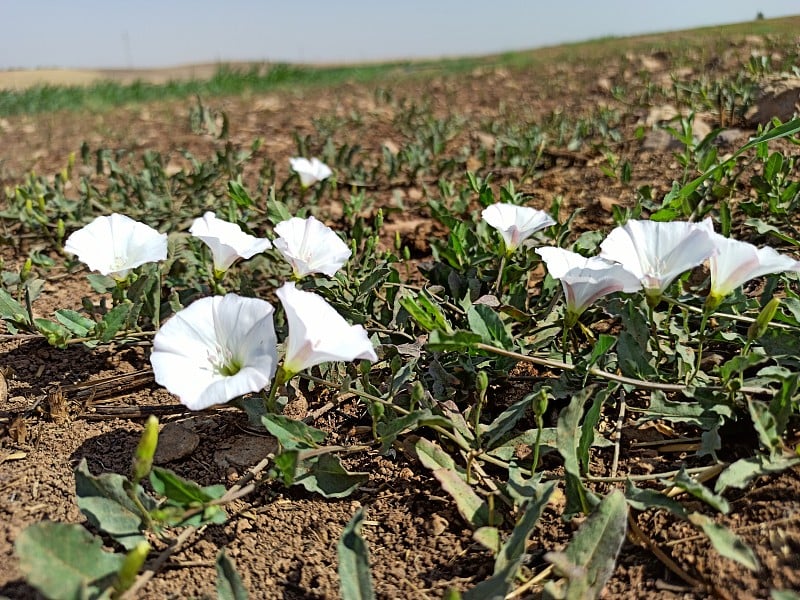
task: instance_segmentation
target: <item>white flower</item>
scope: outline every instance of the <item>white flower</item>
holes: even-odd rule
[[[274,240],[274,245],[292,266],[295,276],[299,278],[311,273],[323,273],[329,276],[333,276],[351,256],[351,252],[347,245],[335,232],[312,216],[305,219],[295,217],[277,224],[274,228],[279,237]]]
[[[634,293],[642,288],[638,278],[620,265],[612,263],[598,257],[587,258],[579,254],[558,247],[543,247],[536,250],[546,264],[548,271],[553,278],[560,280],[564,291],[567,309],[567,322],[569,326],[574,325],[580,315],[594,302],[601,297],[616,292]]]
[[[178,396],[183,404],[193,410],[201,410],[246,394],[260,391],[270,383],[277,368],[277,341],[274,329],[272,305],[264,300],[229,294],[199,299],[177,313],[162,326],[156,334],[150,359],[156,382]]]
[[[91,269],[123,281],[131,269],[146,263],[164,260],[167,255],[167,235],[161,233],[149,226],[121,214],[114,213],[108,216],[100,216],[82,228],[72,233],[65,242],[64,251],[74,254]]]
[[[318,364],[331,361],[350,361],[358,359],[376,361],[377,357],[365,329],[360,325],[351,325],[319,295],[297,289],[294,283],[288,282],[276,291],[285,311],[289,330],[284,361],[281,369],[291,375]]]
[[[507,253],[512,254],[519,244],[539,230],[557,223],[545,212],[537,209],[505,203],[496,203],[482,210],[482,218],[500,233],[505,243]]]
[[[297,173],[300,178],[302,187],[306,188],[331,176],[333,171],[327,165],[316,158],[308,159],[301,157],[290,158],[291,168]]]
[[[710,218],[700,223],[680,222],[661,222],[642,220],[630,220],[623,226],[614,228],[601,244],[600,257],[619,263],[639,278],[645,291],[649,303],[653,306],[657,303],[669,285],[682,273],[701,264],[716,250],[711,237],[713,226]]]
[[[200,218],[195,219],[189,231],[194,236],[202,240],[210,249],[212,254],[215,272],[223,274],[239,258],[247,259],[270,248],[271,244],[267,238],[257,238],[244,232],[237,224],[217,218],[213,212],[209,211]]]
[[[779,253],[771,247],[758,248],[749,243],[728,238],[714,232],[711,237],[717,251],[709,257],[709,263],[711,279],[711,287],[707,303],[713,308],[719,305],[723,298],[750,279],[769,274],[790,271],[800,272],[800,262],[792,258]]]

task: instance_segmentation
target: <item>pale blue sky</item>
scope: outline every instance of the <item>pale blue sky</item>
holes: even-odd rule
[[[0,69],[50,67],[76,68],[169,66],[195,62],[238,61],[345,62],[494,53],[507,50],[524,49],[613,35],[619,36],[752,20],[760,10],[767,18],[800,13],[798,0],[671,0],[655,2],[639,0],[343,0],[213,0],[0,0]]]

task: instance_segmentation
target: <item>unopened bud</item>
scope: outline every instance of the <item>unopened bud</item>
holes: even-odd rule
[[[129,552],[127,553],[117,574],[117,581],[114,587],[114,598],[119,597],[126,591],[131,588],[149,553],[151,548],[148,542],[142,540]]]
[[[748,342],[752,342],[761,337],[765,334],[777,310],[780,303],[780,299],[774,296],[762,309],[755,321],[749,326],[747,334]]]
[[[542,417],[546,412],[548,407],[549,401],[548,395],[546,390],[542,389],[538,394],[533,400],[532,407],[534,414],[538,417]]]
[[[158,418],[151,414],[146,423],[133,460],[132,477],[134,483],[138,482],[147,476],[152,468],[153,460],[158,441]]]

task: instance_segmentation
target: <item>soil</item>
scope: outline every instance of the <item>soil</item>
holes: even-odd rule
[[[234,483],[273,448],[271,439],[251,429],[242,414],[227,408],[191,415],[148,376],[148,347],[55,350],[41,340],[9,339],[0,344],[0,366],[7,372],[7,393],[0,395],[0,546],[0,597],[38,598],[23,579],[13,553],[13,542],[25,526],[44,520],[84,522],[75,502],[73,470],[85,458],[92,473],[127,472],[146,412],[160,407],[164,445],[177,444],[177,459],[162,450],[162,463],[201,484]],[[369,473],[369,482],[347,499],[329,500],[270,482],[233,504],[229,522],[200,531],[138,594],[146,599],[215,597],[215,556],[222,546],[233,559],[252,598],[338,598],[336,545],[342,530],[358,507],[368,508],[363,534],[369,546],[373,577],[378,598],[441,598],[447,588],[468,589],[492,574],[494,558],[480,545],[434,477],[399,447],[384,457],[372,451],[348,458],[348,467]],[[652,77],[667,77],[674,67],[667,52],[599,61],[549,63],[513,70],[488,64],[474,72],[382,81],[378,87],[396,97],[427,98],[438,115],[458,116],[470,124],[447,147],[471,149],[468,166],[483,173],[492,170],[491,155],[483,163],[475,149],[493,142],[491,132],[477,130],[478,123],[512,114],[522,122],[541,122],[556,109],[579,117],[603,105],[620,112],[620,139],[613,151],[633,166],[630,186],[601,174],[603,157],[599,150],[545,152],[539,172],[518,185],[540,209],[562,195],[565,214],[581,207],[579,228],[610,228],[613,204],[630,205],[636,187],[649,184],[659,199],[682,172],[670,146],[646,148],[634,132],[649,111],[616,101],[604,81],[627,81],[632,64],[649,65]],[[633,516],[652,544],[665,553],[691,581],[682,580],[648,547],[631,538],[625,545],[603,598],[767,598],[771,589],[800,590],[800,471],[793,469],[757,481],[746,490],[730,496],[731,513],[716,519],[738,533],[757,553],[763,569],[755,575],[717,554],[695,528],[659,512]],[[190,131],[188,101],[173,101],[102,111],[0,117],[0,181],[6,187],[21,182],[27,172],[56,173],[83,144],[141,153],[156,149],[180,167],[184,149],[199,157],[209,156],[226,142]],[[380,154],[383,145],[405,143],[388,108],[375,100],[377,85],[348,83],[323,90],[305,88],[206,101],[208,105],[227,114],[231,127],[228,142],[247,149],[258,136],[265,141],[258,154],[274,159],[279,179],[288,174],[288,158],[295,152],[294,134],[312,135],[319,120],[348,117],[355,110],[363,119],[347,134],[340,129],[334,143],[358,143],[366,152]],[[418,260],[427,256],[429,236],[441,234],[421,207],[421,199],[437,193],[434,178],[373,190],[377,206],[392,206],[399,194],[409,210],[387,217],[387,235],[399,232]],[[692,450],[643,445],[639,442],[668,441],[687,432],[634,426],[632,420],[625,426],[618,474],[668,471],[693,462]],[[555,503],[547,509],[532,538],[524,571],[529,575],[543,571],[545,552],[564,548],[577,525],[563,521]],[[358,405],[346,400],[313,422],[330,433],[329,443],[370,442],[369,420]],[[77,299],[90,293],[82,275],[64,274],[49,281],[34,310],[46,316],[55,308],[81,307]],[[684,78],[735,73],[761,45],[752,35],[749,40],[731,40],[730,50],[710,67],[701,54]],[[524,384],[494,388],[490,399],[500,407],[525,393]],[[305,402],[292,407],[294,417],[306,418],[329,399],[309,394]],[[592,473],[610,474],[611,453],[595,452]],[[9,245],[2,249],[6,270],[19,267],[19,251]],[[101,391],[91,386],[116,375],[124,377]],[[537,598],[542,590],[534,587],[517,598]],[[711,113],[701,116],[715,127],[721,118]],[[521,170],[496,174],[501,183]],[[545,466],[557,471],[558,461],[545,458]],[[736,435],[730,438],[731,453],[737,451]],[[52,393],[60,387],[65,403]],[[742,129],[743,141],[754,130]]]

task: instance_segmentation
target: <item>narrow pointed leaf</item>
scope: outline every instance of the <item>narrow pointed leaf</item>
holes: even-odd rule
[[[247,600],[248,596],[240,575],[236,570],[234,562],[227,555],[223,548],[219,553],[216,560],[216,568],[217,576],[216,587],[218,600]]]
[[[361,529],[364,519],[364,508],[359,508],[343,531],[337,546],[338,560],[338,572],[340,580],[340,591],[342,600],[371,600],[375,598],[370,571],[368,547],[361,534]]]
[[[689,520],[703,530],[711,542],[714,548],[720,555],[735,561],[753,571],[757,571],[760,567],[758,559],[752,549],[748,546],[735,534],[724,526],[717,523],[707,516],[699,513],[692,513]]]
[[[545,555],[545,559],[551,562],[565,579],[558,583],[552,582],[545,586],[544,598],[565,597],[569,599],[598,598],[614,569],[617,556],[625,538],[627,527],[627,506],[624,495],[618,490],[614,490],[602,500],[595,510],[580,528],[564,552],[551,552]]]
[[[475,528],[489,524],[489,511],[488,504],[478,496],[472,488],[455,470],[444,468],[433,470],[433,475],[440,483],[445,491],[455,500],[457,509],[466,522]]]

